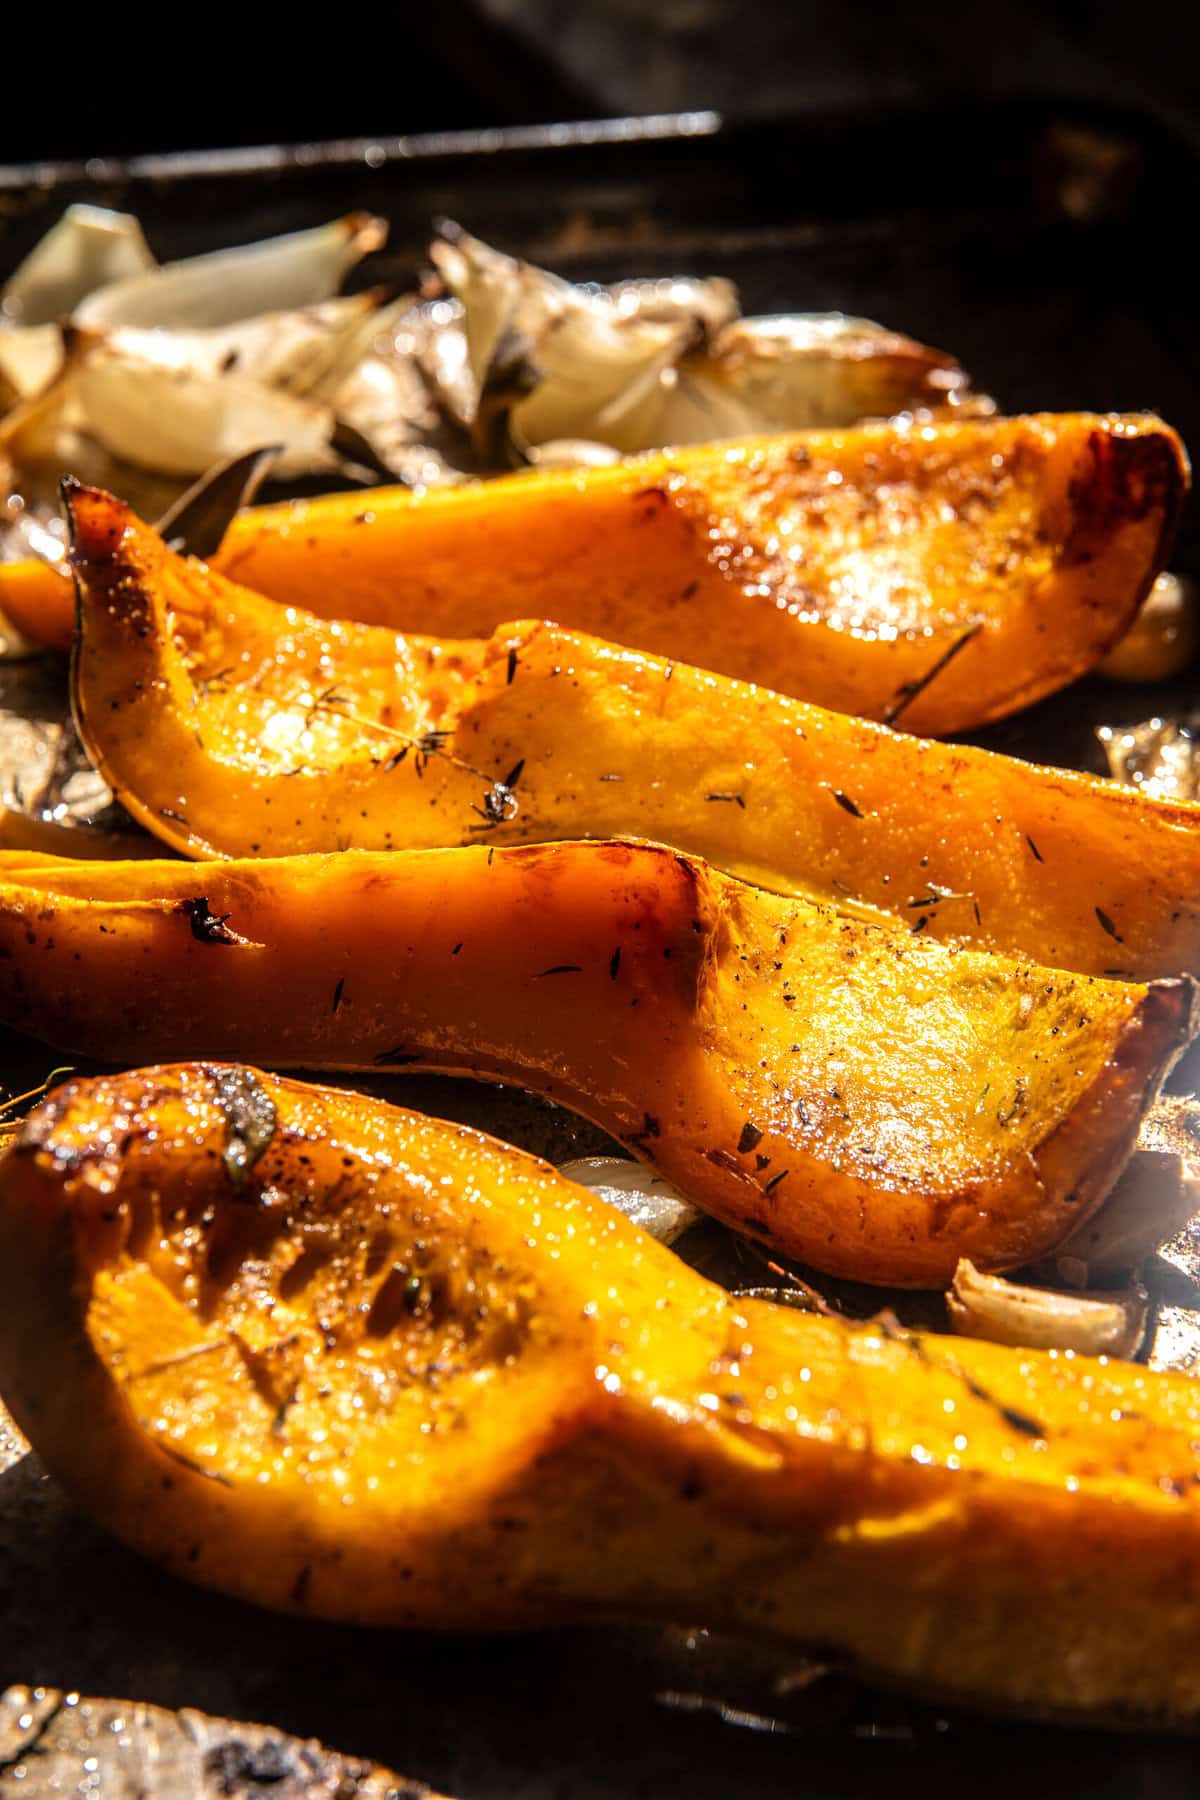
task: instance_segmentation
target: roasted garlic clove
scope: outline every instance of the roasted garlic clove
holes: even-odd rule
[[[641,1163],[616,1157],[595,1156],[580,1158],[560,1166],[559,1175],[587,1188],[664,1244],[673,1244],[702,1216],[666,1178]]]
[[[1146,1290],[1136,1283],[1119,1292],[1082,1294],[1023,1285],[981,1272],[969,1259],[960,1259],[946,1301],[949,1322],[959,1334],[1013,1346],[1069,1350],[1088,1355],[1133,1356],[1144,1338],[1149,1303]]]

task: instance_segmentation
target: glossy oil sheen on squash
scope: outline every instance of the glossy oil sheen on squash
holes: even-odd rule
[[[286,609],[167,549],[160,538],[110,495],[81,487],[70,497],[81,629],[74,662],[74,714],[93,761],[138,820],[167,844],[195,858],[521,842],[636,834],[671,843],[751,881],[783,891],[894,914],[917,933],[968,941],[1064,969],[1145,979],[1200,969],[1200,808],[1147,799],[1131,787],[910,737],[719,676],[535,622],[504,626],[486,643],[415,638]]]
[[[988,1270],[1048,1255],[1098,1207],[1128,1158],[1162,1077],[1194,1029],[1189,979],[1144,985],[1073,975],[933,941],[805,901],[763,893],[663,846],[618,842],[193,863],[85,863],[0,852],[0,1020],[71,1052],[130,1062],[190,1055],[233,1057],[285,1068],[428,1068],[520,1084],[582,1112],[657,1166],[699,1207],[819,1269],[885,1284],[944,1286],[962,1255]]]
[[[1085,672],[1124,634],[1169,551],[1189,475],[1178,435],[1153,416],[1079,414],[874,426],[681,449],[581,473],[535,473],[420,495],[390,488],[246,511],[234,521],[214,565],[255,590],[321,614],[453,637],[486,635],[505,619],[531,615],[864,716],[884,717],[956,646],[960,652],[904,715],[910,729],[932,735],[971,728],[1025,705]],[[0,570],[0,609],[41,641],[70,642],[70,598],[63,578],[22,565]]]
[[[319,1617],[424,1628],[500,1629],[608,1616],[661,1619],[769,1635],[917,1690],[1039,1714],[1185,1725],[1200,1714],[1200,1406],[1195,1381],[1125,1365],[846,1323],[727,1295],[547,1165],[461,1127],[241,1068],[185,1066],[69,1084],[32,1114],[0,1169],[0,1386],[41,1457],[104,1526],[181,1576],[268,1606]]]

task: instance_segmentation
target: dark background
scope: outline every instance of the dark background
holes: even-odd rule
[[[1082,0],[1050,6],[1026,0],[972,6],[969,0],[794,0],[413,0],[383,9],[271,9],[270,14],[161,9],[157,15],[37,12],[26,5],[7,19],[0,162],[269,143],[714,107],[733,118],[960,101],[1023,94],[1087,97],[1146,107],[1189,131],[1200,129],[1200,7],[1155,0]]]

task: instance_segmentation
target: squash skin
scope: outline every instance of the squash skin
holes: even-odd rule
[[[1067,415],[949,421],[915,428],[886,424],[680,449],[580,473],[533,473],[422,495],[392,488],[248,510],[235,518],[213,566],[255,590],[318,614],[453,637],[484,637],[506,618],[535,613],[556,623],[866,717],[882,717],[969,629],[982,629],[904,714],[907,728],[928,736],[966,730],[1027,705],[1086,671],[1124,634],[1169,551],[1189,473],[1178,435],[1152,415]],[[0,609],[38,640],[70,641],[62,579],[0,569]]]
[[[1164,1074],[1193,1031],[1193,985],[1187,978],[1144,986],[1071,975],[937,943],[826,908],[757,891],[660,845],[612,843],[191,863],[92,864],[0,852],[0,1020],[72,1052],[131,1062],[189,1053],[303,1068],[423,1068],[518,1083],[582,1112],[658,1167],[699,1207],[823,1271],[894,1285],[945,1286],[960,1255],[990,1270],[1047,1256],[1099,1206],[1126,1161]]]
[[[860,902],[928,932],[1075,971],[1145,980],[1200,968],[1200,807],[1147,799],[1132,788],[968,748],[939,745],[541,623],[506,624],[486,643],[409,638],[283,608],[166,549],[160,537],[108,494],[80,487],[70,498],[80,605],[72,684],[77,724],[94,762],[134,816],[168,845],[194,857],[420,848],[476,842],[509,843],[634,833],[670,843],[756,884],[837,903]],[[519,769],[510,803],[489,818],[487,788]],[[437,734],[432,754],[413,749],[425,732]]]
[[[728,1296],[551,1168],[478,1134],[368,1100],[239,1070],[190,1065],[67,1084],[34,1112],[0,1167],[0,1383],[17,1420],[49,1467],[111,1532],[186,1578],[280,1610],[379,1625],[489,1630],[627,1615],[750,1631],[820,1650],[894,1684],[1043,1715],[1189,1725],[1200,1711],[1200,1406],[1194,1381],[1125,1365],[846,1323]],[[270,1115],[236,1186],[228,1169],[231,1144],[264,1099]]]

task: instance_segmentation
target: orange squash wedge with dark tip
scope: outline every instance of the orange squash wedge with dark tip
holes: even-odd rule
[[[928,736],[968,729],[1024,706],[1086,672],[1125,633],[1169,550],[1189,474],[1178,435],[1154,416],[1068,414],[872,426],[679,449],[579,473],[539,472],[421,495],[389,488],[248,510],[235,518],[213,566],[257,591],[314,613],[447,637],[484,637],[505,619],[533,616],[859,715],[881,718],[906,702],[905,726]],[[70,602],[60,574],[0,565],[0,610],[38,641],[70,642]]]
[[[916,930],[1086,973],[1145,979],[1200,969],[1200,807],[1157,802],[1118,784],[924,740],[542,623],[504,625],[486,642],[414,638],[279,607],[198,563],[175,555],[118,500],[81,487],[70,496],[80,606],[72,684],[77,724],[94,762],[131,812],[164,843],[195,858],[516,842],[636,834],[667,842],[771,889],[892,913]]]
[[[944,1286],[962,1255],[988,1270],[1047,1256],[1099,1207],[1129,1157],[1162,1077],[1193,1031],[1193,985],[1186,979],[1143,985],[1073,975],[937,942],[809,902],[759,891],[661,846],[622,842],[301,857],[216,863],[76,863],[0,852],[0,1021],[72,1052],[126,1063],[196,1054],[286,1067],[437,1070],[524,1085],[583,1113],[659,1168],[698,1207],[820,1270],[886,1284]]]
[[[292,1614],[399,1627],[499,1630],[615,1617],[678,1622],[765,1636],[894,1684],[965,1703],[1088,1722],[1194,1726],[1200,1718],[1200,1402],[1195,1381],[1122,1364],[849,1323],[728,1295],[548,1166],[464,1128],[238,1067],[186,1065],[68,1084],[33,1112],[0,1167],[0,1389],[46,1465],[106,1529],[184,1578]]]

